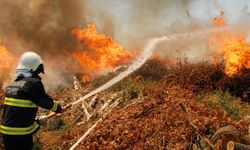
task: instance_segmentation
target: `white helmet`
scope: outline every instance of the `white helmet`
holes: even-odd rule
[[[32,72],[37,70],[38,67],[43,64],[43,62],[41,58],[37,53],[33,52],[25,52],[25,54],[24,52],[20,58],[19,62],[16,69],[26,69]]]

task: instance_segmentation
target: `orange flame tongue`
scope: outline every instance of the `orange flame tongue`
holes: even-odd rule
[[[241,35],[241,36],[232,35],[227,37],[229,39],[226,41],[224,41],[223,50],[226,63],[225,70],[226,73],[231,76],[235,74],[244,66],[248,68],[250,67],[249,65],[250,61],[249,62],[250,54],[250,48],[248,44],[246,42],[246,36]]]
[[[15,58],[12,54],[7,48],[5,45],[0,43],[0,65],[1,63],[0,68],[0,81],[4,80],[10,76],[8,76],[10,72],[10,71],[13,67],[13,63],[14,65],[16,60]]]
[[[217,32],[212,34],[209,40],[209,46],[212,51],[218,51],[223,55],[225,63],[225,73],[230,76],[232,76],[241,70],[244,66],[248,68],[250,68],[250,46],[247,44],[246,39],[246,35],[244,34],[239,34],[223,31],[221,32]],[[216,26],[225,25],[224,13],[222,12],[221,11],[221,15],[217,17],[213,20],[213,26]]]
[[[213,25],[213,26],[217,27],[218,26],[225,25],[225,18],[224,13],[225,12],[221,11],[219,16],[218,16],[214,18],[212,23]]]
[[[88,75],[83,75],[81,79],[83,82],[90,82],[92,80],[90,76]]]
[[[78,47],[87,47],[86,49],[82,50],[77,50],[73,51],[72,55],[74,59],[75,59],[81,64],[83,68],[88,70],[91,71],[95,71],[97,74],[101,69],[108,68],[112,68],[119,64],[125,64],[129,62],[135,55],[135,54],[136,53],[127,51],[127,50],[113,41],[112,38],[107,36],[103,34],[97,34],[95,25],[89,24],[85,30],[80,28],[73,29],[71,32],[77,39],[78,43]]]

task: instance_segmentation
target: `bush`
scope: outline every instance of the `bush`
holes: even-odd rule
[[[182,87],[183,88],[188,89],[192,91],[197,94],[198,94],[215,91],[218,90],[228,91],[231,95],[239,97],[242,97],[243,93],[248,90],[250,91],[250,70],[245,68],[244,68],[238,72],[238,73],[233,76],[227,76],[224,72],[224,64],[222,63],[217,64],[213,64],[209,62],[201,62],[193,64],[188,62],[185,58],[184,60],[179,60],[176,65],[170,68],[163,79],[163,83],[170,85],[178,85]]]
[[[197,99],[197,100],[202,101],[208,104],[209,107],[213,109],[221,109],[227,112],[228,116],[236,120],[240,120],[243,114],[242,113],[244,108],[242,106],[239,98],[232,96],[231,96],[229,92],[224,92],[221,90],[219,90],[212,93],[210,93],[198,96]]]
[[[211,64],[208,62],[202,62],[194,64],[188,63],[187,61],[183,61],[179,60],[176,66],[172,67],[164,78],[163,80],[165,84],[174,85],[178,85],[186,89],[188,89],[194,92],[194,93],[198,93],[202,92],[203,93],[207,92],[212,91],[218,88],[217,82],[224,78],[223,68],[221,64]]]
[[[112,89],[118,92],[120,92],[123,104],[128,102],[132,99],[138,98],[141,95],[144,88],[144,81],[139,75],[137,78],[133,78],[130,76],[129,76],[112,87]]]
[[[134,73],[133,74],[133,75],[138,76],[138,75],[143,77],[145,79],[153,80],[157,81],[163,78],[167,73],[169,69],[169,67],[168,67],[166,62],[157,58],[155,58],[147,60],[145,64],[139,69]]]

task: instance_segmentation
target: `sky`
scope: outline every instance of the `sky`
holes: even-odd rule
[[[160,0],[156,1],[152,0],[113,0],[108,0],[103,3],[98,0],[90,0],[86,2],[88,11],[90,15],[85,18],[90,22],[94,22],[101,30],[105,30],[103,27],[107,18],[112,19],[112,31],[108,31],[107,33],[111,33],[118,41],[120,41],[130,48],[132,45],[128,37],[133,41],[136,39],[144,39],[159,35],[182,32],[189,26],[195,25],[200,26],[210,26],[212,19],[219,15],[222,10],[225,14],[228,25],[240,26],[249,24],[250,16],[250,0]],[[182,27],[175,30],[173,28],[176,24]]]

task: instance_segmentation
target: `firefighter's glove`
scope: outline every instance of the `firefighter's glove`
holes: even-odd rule
[[[37,123],[38,121],[38,124],[42,125],[46,125],[47,122],[46,115],[41,115],[43,116],[37,116],[36,119]]]

